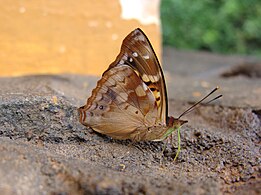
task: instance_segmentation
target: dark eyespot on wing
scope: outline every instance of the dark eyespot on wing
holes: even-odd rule
[[[145,81],[147,82],[143,81],[145,82],[147,86],[149,86],[153,83],[150,81]]]

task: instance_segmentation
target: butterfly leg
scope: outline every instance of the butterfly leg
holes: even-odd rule
[[[144,152],[144,151],[141,146],[140,147],[137,143],[139,142],[135,140],[130,140],[130,144],[129,142],[128,147],[133,147],[138,149],[142,152]]]
[[[171,145],[173,146],[173,137],[171,133],[169,137],[171,138],[169,138],[170,140]]]
[[[138,142],[134,140],[130,140],[129,144],[128,142],[128,147],[136,146],[134,145]]]
[[[162,151],[162,155],[164,158],[164,152],[166,148],[168,141],[169,140],[166,140],[163,147]]]
[[[160,165],[163,166],[164,158],[164,151],[166,150],[167,142],[168,144],[168,139],[165,139],[164,142],[163,148],[161,154],[161,156]]]

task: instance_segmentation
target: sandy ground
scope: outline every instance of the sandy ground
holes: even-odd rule
[[[223,94],[223,98],[208,105],[204,105],[183,118],[190,121],[182,127],[181,138],[181,152],[175,163],[173,159],[177,150],[177,139],[175,133],[173,137],[174,147],[169,143],[162,157],[163,142],[144,142],[131,144],[131,141],[117,141],[86,128],[78,122],[77,108],[85,103],[96,83],[98,77],[71,75],[48,75],[11,78],[0,78],[0,194],[209,194],[261,194],[260,153],[261,82],[260,78],[261,72],[260,60],[251,57],[225,56],[204,53],[182,52],[165,47],[163,59],[169,97],[169,115],[177,116],[217,85],[221,87],[219,93]]]

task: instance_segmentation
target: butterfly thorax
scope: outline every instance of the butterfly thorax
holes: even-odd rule
[[[158,131],[160,132],[156,138],[154,139],[150,139],[153,141],[162,141],[164,140],[174,132],[172,131],[174,131],[181,127],[183,124],[189,122],[187,121],[181,120],[173,117],[171,116],[167,118],[167,125],[165,126],[156,126],[154,131],[157,131],[158,128],[160,128]]]

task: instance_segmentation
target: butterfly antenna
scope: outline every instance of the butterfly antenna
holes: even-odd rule
[[[206,104],[208,104],[222,97],[224,95],[218,95],[218,96],[205,103]]]
[[[187,114],[195,109],[196,106],[202,102],[212,94],[220,88],[218,86],[216,87],[208,94],[196,103],[183,112],[178,118],[179,119],[186,114]],[[207,102],[206,104],[210,104],[209,103],[218,99],[223,96],[221,95],[220,95],[216,97]]]

